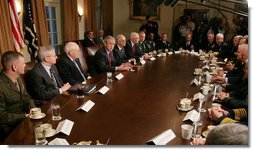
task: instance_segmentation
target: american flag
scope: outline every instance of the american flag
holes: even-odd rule
[[[24,24],[25,40],[25,44],[27,44],[28,50],[29,54],[30,53],[32,61],[33,60],[35,60],[35,54],[38,49],[38,39],[37,39],[35,27],[34,22],[33,13],[32,9],[31,0],[25,0],[23,1],[24,11],[24,21],[23,19]]]
[[[21,28],[20,23],[18,17],[17,10],[16,12],[15,4],[14,0],[9,0],[9,8],[10,14],[11,26],[13,35],[14,43],[14,50],[18,52],[20,52],[20,51],[24,46],[24,38]]]

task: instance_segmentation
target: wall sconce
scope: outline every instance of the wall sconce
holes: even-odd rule
[[[79,23],[81,21],[83,14],[83,8],[79,6],[78,9],[78,15]]]
[[[21,6],[20,1],[15,0],[17,1],[15,1],[16,10],[18,14],[19,16],[21,12]]]

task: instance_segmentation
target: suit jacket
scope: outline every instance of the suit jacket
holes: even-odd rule
[[[224,59],[229,57],[230,56],[230,52],[228,44],[226,42],[222,42],[224,43],[221,43],[221,45],[216,44],[215,51],[219,53],[218,56],[220,58]]]
[[[29,113],[29,112],[31,108],[35,107],[35,105],[29,94],[27,92],[23,83],[22,79],[19,77],[17,80],[19,84],[20,90],[16,87],[12,80],[2,71],[0,74],[0,126],[5,125],[10,126],[14,126],[18,124],[21,120],[25,118],[25,113]]]
[[[58,60],[56,65],[60,76],[64,82],[65,83],[69,82],[69,84],[73,85],[78,83],[82,83],[84,80],[80,72],[73,61],[64,53],[64,54],[60,56],[59,60]],[[79,59],[76,60],[76,61],[80,69],[84,76],[85,76],[85,74],[82,70],[82,68]]]
[[[146,44],[147,48],[147,52],[151,52],[155,50],[156,50],[156,45],[154,41],[146,40],[143,42]]]
[[[59,89],[56,87],[55,87],[53,82],[50,76],[40,62],[33,67],[33,69],[29,72],[27,86],[28,87],[28,91],[30,94],[34,99],[43,100],[50,100],[54,98],[55,96],[60,95]],[[52,65],[51,67],[55,75],[55,77],[59,86],[61,87],[63,84],[63,82],[59,75],[59,74],[55,65]]]
[[[181,47],[185,50],[189,50],[189,51],[193,50],[198,51],[196,46],[194,42],[192,41],[191,40],[189,45],[186,44],[186,40],[182,40],[181,44],[180,42],[179,49]]]
[[[84,42],[83,45],[85,47],[89,47],[97,45],[96,44],[94,40],[92,42],[89,38],[85,38],[83,42]]]
[[[207,52],[211,50],[214,51],[215,49],[215,47],[216,45],[214,40],[212,43],[208,43],[207,41],[206,48],[204,50],[208,51]]]
[[[96,52],[95,57],[95,65],[98,73],[99,72],[113,72],[115,71],[115,67],[120,65],[116,60],[114,56],[113,55],[113,51],[112,53],[112,57],[111,66],[109,66],[109,64],[108,55],[106,50],[104,46],[103,48],[100,49]]]
[[[124,47],[123,47],[120,52],[118,45],[115,45],[113,52],[113,54],[117,62],[121,64],[127,62],[128,60],[127,56],[126,55]]]
[[[103,46],[104,44],[104,40],[99,37],[96,37],[94,40],[96,44],[96,45],[100,45]]]
[[[172,48],[171,42],[170,44],[168,41],[165,41],[165,44],[162,40],[158,40],[156,45],[157,49],[162,49],[164,51],[166,49],[170,50],[170,48]]]
[[[137,60],[139,60],[139,56],[140,57],[146,52],[143,52],[139,44],[135,44],[134,47],[135,47],[135,51],[133,51],[132,46],[130,41],[127,41],[126,43],[125,50],[126,54],[128,58],[128,59],[135,58]]]

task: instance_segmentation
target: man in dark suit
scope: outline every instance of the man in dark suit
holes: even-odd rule
[[[97,51],[95,55],[95,59],[96,67],[98,72],[111,72],[123,70],[129,70],[132,68],[124,64],[120,64],[120,62],[117,62],[114,56],[112,51],[113,51],[115,44],[115,39],[111,36],[107,36],[105,39],[105,46]]]
[[[170,50],[172,47],[171,43],[167,41],[168,39],[168,37],[166,33],[162,33],[161,38],[162,39],[158,40],[156,45],[158,50],[160,49],[164,51],[165,49]]]
[[[85,40],[84,38],[83,45],[85,47],[89,47],[97,45],[96,44],[94,40],[94,35],[93,31],[87,31],[86,34],[88,35],[85,35]]]
[[[41,61],[40,63],[36,64],[30,72],[28,78],[28,80],[27,85],[29,90],[28,90],[30,94],[34,99],[43,100],[50,100],[59,95],[67,91],[71,86],[69,83],[63,84],[63,82],[59,75],[58,71],[55,65],[57,57],[55,53],[55,51],[53,47],[41,47],[39,50],[38,54]]]
[[[156,44],[154,40],[154,34],[153,33],[149,33],[151,34],[147,35],[147,39],[143,42],[147,45],[147,51],[150,52],[154,52],[152,51],[156,50]]]
[[[69,84],[74,85],[78,83],[81,83],[86,80],[86,76],[84,72],[82,70],[81,64],[79,60],[80,53],[80,49],[78,45],[77,44],[73,42],[70,42],[66,44],[64,49],[65,53],[62,55],[61,55],[59,60],[58,60],[56,65],[58,70],[61,77],[64,82],[65,83],[69,82]]]
[[[127,58],[128,56],[128,59],[134,58],[138,61],[140,57],[142,57],[143,56],[145,52],[143,52],[140,45],[139,44],[139,34],[135,32],[132,32],[130,36],[130,40],[128,41],[127,42],[125,47]]]
[[[229,58],[230,54],[229,46],[228,45],[224,40],[224,35],[222,33],[218,33],[216,36],[216,46],[214,50],[219,53],[218,56],[218,57],[222,59]]]
[[[99,29],[98,32],[97,36],[94,40],[97,46],[98,45],[103,46],[104,44],[104,30],[103,29]]]
[[[188,33],[185,38],[183,41],[182,39],[182,43],[181,41],[179,48],[183,48],[181,49],[192,51],[190,50],[198,51],[196,48],[196,47],[193,41],[192,40],[192,34]]]
[[[215,36],[213,32],[209,32],[211,33],[208,33],[207,37],[207,41],[206,46],[204,50],[206,50],[206,52],[210,51],[214,51],[216,45],[215,40]]]
[[[120,64],[128,62],[128,57],[127,57],[125,52],[125,48],[124,48],[126,44],[126,39],[124,35],[120,34],[116,36],[116,39],[117,43],[114,48],[113,53],[114,56],[117,62],[122,63]]]
[[[27,92],[20,76],[22,74],[24,74],[25,66],[25,61],[23,55],[17,52],[12,51],[8,51],[3,54],[1,58],[2,60],[2,64],[3,68],[0,74],[0,141],[3,141],[8,135],[25,117],[29,116],[29,112],[31,108],[35,107],[34,101],[32,100],[30,96]]]

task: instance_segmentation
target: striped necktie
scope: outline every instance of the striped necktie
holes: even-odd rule
[[[57,83],[57,81],[53,70],[52,69],[51,67],[50,70],[50,76],[55,88],[57,88],[58,90],[59,87]]]
[[[77,62],[77,60],[73,60],[74,63],[81,75],[85,82],[86,79],[79,66]]]

